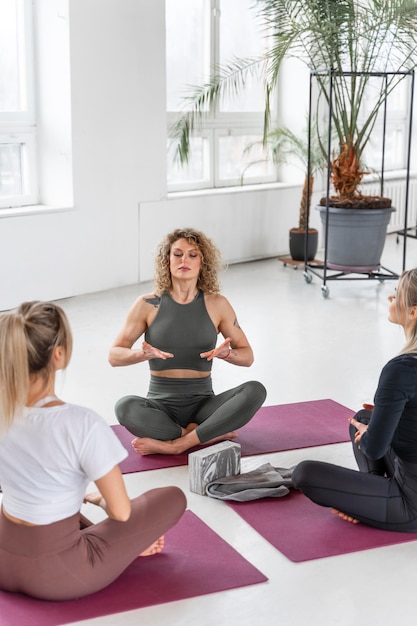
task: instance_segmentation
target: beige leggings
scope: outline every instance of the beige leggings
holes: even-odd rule
[[[176,487],[166,487],[151,490],[132,500],[132,512],[128,521],[124,522],[107,519],[80,531],[80,514],[48,525],[29,526],[13,523],[0,512],[0,589],[23,593],[44,600],[66,600],[82,597],[104,588],[116,579],[138,555],[178,522],[186,507],[185,494]]]

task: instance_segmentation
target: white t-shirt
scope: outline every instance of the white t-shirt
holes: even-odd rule
[[[32,407],[25,409],[24,414],[16,419],[4,438],[0,440],[0,482],[3,493],[3,506],[10,515],[34,524],[48,524],[71,516],[80,509],[88,484],[104,476],[129,454],[104,419],[88,408],[70,404],[63,405],[43,408]]]

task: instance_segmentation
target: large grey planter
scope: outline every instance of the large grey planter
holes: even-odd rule
[[[316,210],[320,211],[321,221],[325,230],[328,221],[327,260],[327,266],[331,269],[343,270],[364,273],[378,269],[381,263],[381,258],[384,247],[387,231],[387,227],[390,221],[391,215],[396,209],[392,207],[377,209],[349,209],[329,207],[328,214],[325,206],[317,206]]]

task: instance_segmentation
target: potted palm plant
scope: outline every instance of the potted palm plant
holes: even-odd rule
[[[387,72],[368,70],[350,71],[332,70],[324,72],[312,72],[312,76],[319,77],[319,93],[316,105],[318,111],[323,103],[328,112],[326,122],[336,137],[336,144],[329,142],[327,146],[328,181],[326,196],[321,198],[318,208],[325,231],[325,260],[327,268],[338,270],[371,274],[379,270],[389,222],[395,209],[392,205],[391,198],[383,197],[385,152],[383,147],[380,169],[376,171],[380,178],[380,195],[362,194],[361,184],[365,176],[371,173],[372,167],[366,166],[364,158],[365,148],[377,134],[375,127],[379,115],[384,118],[378,130],[382,133],[381,144],[385,144],[387,98],[406,77],[413,79],[412,71],[404,70]],[[373,91],[374,102],[369,108],[369,91]],[[375,99],[375,81],[379,84]],[[366,119],[362,110],[367,104]],[[330,82],[330,89],[325,84],[325,78]],[[412,79],[408,87],[412,88]]]
[[[239,92],[244,89],[247,76],[258,66],[263,73],[265,85],[265,121],[264,128],[265,142],[270,130],[270,100],[274,93],[282,63],[288,57],[300,58],[316,76],[317,97],[319,102],[329,103],[328,79],[334,77],[332,99],[324,125],[331,126],[338,139],[331,149],[325,141],[321,144],[324,156],[329,166],[329,179],[332,185],[323,201],[327,210],[330,202],[339,201],[338,209],[346,213],[346,220],[352,214],[358,201],[361,209],[368,203],[360,187],[364,175],[368,171],[364,162],[364,151],[371,139],[378,116],[387,98],[394,90],[407,72],[413,71],[417,63],[417,0],[337,0],[254,0],[254,10],[265,25],[265,35],[271,43],[260,58],[235,60],[228,68],[216,71],[211,79],[187,97],[188,110],[180,118],[172,130],[177,140],[177,156],[180,161],[187,161],[189,152],[190,135],[203,119],[206,101],[217,101],[224,91]],[[384,86],[371,100],[367,95],[367,88],[372,82],[374,75],[384,73]],[[351,265],[356,267],[357,263],[353,259]]]
[[[309,226],[309,220],[315,176],[325,168],[325,161],[323,152],[318,140],[317,128],[314,124],[309,144],[307,128],[299,136],[287,127],[280,127],[271,129],[266,137],[265,148],[266,156],[277,166],[290,163],[301,169],[304,174],[304,179],[298,214],[298,225],[291,228],[289,232],[289,246],[291,258],[296,261],[310,261],[314,259],[318,248],[318,230]],[[254,144],[247,147],[248,153]],[[246,169],[252,166],[251,162]]]

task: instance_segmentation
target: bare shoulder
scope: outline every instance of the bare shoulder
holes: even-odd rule
[[[152,294],[146,294],[137,299],[141,299],[144,304],[144,305],[148,305],[153,307],[154,308],[158,308],[161,300],[161,296],[155,293],[150,293]]]
[[[209,294],[205,293],[205,299],[206,305],[214,308],[219,309],[223,307],[230,307],[231,305],[228,299],[224,295],[220,294]]]
[[[232,306],[227,298],[221,294],[205,294],[205,301],[207,310],[209,314],[212,318],[216,320],[217,324],[222,320],[229,317],[236,317]]]
[[[158,311],[160,302],[160,296],[154,293],[140,295],[130,307],[127,317],[126,322],[128,326],[138,324],[147,326],[151,323]]]
[[[129,310],[123,326],[117,336],[113,345],[127,347],[131,347],[136,341],[146,330],[152,322],[158,311],[159,303],[159,299],[157,295],[153,293],[151,294],[145,294],[140,296],[134,301]]]
[[[138,314],[142,311],[147,310],[150,308],[158,308],[160,303],[160,296],[154,293],[144,294],[138,297],[133,303],[130,309],[129,313],[134,315]]]

